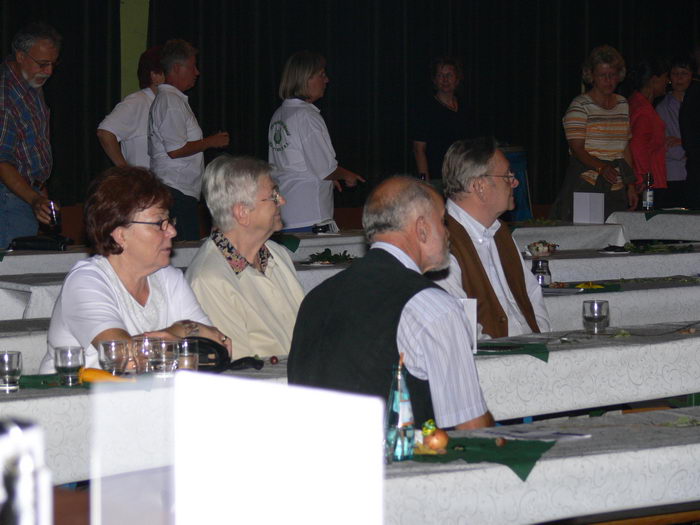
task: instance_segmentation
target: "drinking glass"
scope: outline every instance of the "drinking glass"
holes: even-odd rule
[[[115,376],[120,376],[125,373],[130,356],[129,349],[129,345],[128,341],[120,340],[101,341],[98,348],[99,356],[99,361],[101,368],[109,372]]]
[[[79,376],[79,371],[85,364],[85,356],[84,349],[78,346],[55,347],[55,367],[60,377],[60,385],[71,387],[81,384]]]
[[[197,341],[189,341],[185,339],[179,342],[179,351],[177,369],[180,370],[198,370],[199,359],[198,346]]]
[[[155,348],[159,347],[163,341],[163,338],[143,336],[132,337],[132,352],[135,362],[137,374],[143,374],[153,372],[150,361],[155,352]]]
[[[583,318],[583,326],[585,331],[589,333],[596,334],[603,332],[609,325],[609,303],[605,300],[588,300],[583,302],[583,308],[582,312]]]
[[[0,353],[0,391],[7,393],[17,391],[19,388],[19,381],[22,369],[22,356],[20,351],[12,351],[2,350]]]
[[[166,378],[172,376],[177,368],[178,358],[179,343],[175,341],[162,341],[158,344],[153,346],[153,350],[149,358],[149,365],[151,369],[157,377]]]

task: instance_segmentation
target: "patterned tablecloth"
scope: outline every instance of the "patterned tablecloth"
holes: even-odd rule
[[[21,251],[4,253],[0,260],[0,276],[5,275],[36,274],[41,273],[67,273],[75,263],[89,256],[86,246],[76,246],[62,252],[38,251]],[[341,253],[346,250],[351,256],[360,257],[366,253],[367,245],[363,232],[359,230],[348,230],[334,235],[292,234],[300,240],[298,247],[290,255],[295,262],[306,261],[312,253],[321,252],[328,247],[334,253]],[[175,242],[171,264],[177,267],[184,268],[188,267],[195,255],[202,241]]]
[[[692,253],[616,254],[606,254],[591,250],[563,250],[545,258],[548,262],[553,281],[587,281],[652,277],[666,277],[676,275],[684,275],[695,276],[700,274],[700,246]],[[532,264],[532,259],[528,256],[523,263],[525,269],[531,272]]]
[[[560,250],[602,249],[609,245],[618,245],[622,246],[629,240],[621,226],[612,224],[566,224],[555,226],[519,226],[513,230],[512,234],[519,251],[525,251],[529,243],[544,240],[549,243],[558,244]]]
[[[643,212],[613,212],[606,221],[607,225],[617,224],[623,227],[627,238],[632,239],[682,240],[691,241],[700,241],[700,212],[681,212],[653,211],[649,213]]]
[[[540,522],[608,512],[700,500],[700,427],[676,428],[661,425],[677,423],[683,416],[700,420],[700,407],[692,408],[532,424],[518,426],[590,434],[592,438],[556,443],[537,463],[524,483],[507,467],[491,463],[468,464],[458,461],[446,464],[425,464],[410,461],[391,465],[386,470],[384,523],[406,525],[432,523],[516,524]]]
[[[501,420],[618,404],[700,392],[700,354],[697,350],[700,334],[669,333],[678,329],[679,325],[655,325],[645,330],[635,329],[630,337],[615,338],[611,336],[588,337],[581,333],[569,334],[569,342],[561,343],[559,337],[566,334],[545,334],[502,340],[514,342],[545,342],[550,350],[547,363],[528,355],[496,355],[476,357],[479,377],[487,404],[496,419]],[[89,439],[91,427],[89,394],[86,390],[51,389],[47,390],[24,390],[0,397],[0,417],[17,416],[37,421],[46,431],[47,460],[54,473],[56,483],[87,479],[89,471]],[[235,376],[286,383],[286,359],[275,365],[266,365],[261,371],[249,370],[230,373]],[[139,458],[123,458],[122,470],[129,470]],[[114,397],[115,408],[121,405],[119,398]],[[145,389],[140,395],[148,397],[150,391]]]

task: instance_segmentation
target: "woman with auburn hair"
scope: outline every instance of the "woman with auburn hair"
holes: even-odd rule
[[[619,52],[611,46],[604,45],[595,48],[582,65],[582,80],[589,90],[573,99],[563,118],[563,126],[569,146],[570,160],[563,186],[552,209],[552,216],[569,221],[573,218],[573,192],[603,193],[605,197],[605,217],[616,211],[636,208],[638,200],[629,146],[630,132],[628,103],[626,99],[614,91],[626,75],[625,63]]]
[[[223,344],[231,351],[231,341],[211,325],[180,270],[171,266],[172,239],[176,234],[176,219],[168,216],[172,198],[167,187],[149,170],[132,167],[115,167],[107,170],[93,183],[85,208],[86,233],[96,254],[75,264],[67,276],[53,310],[48,335],[48,349],[40,368],[41,373],[54,372],[54,348],[62,346],[81,346],[85,349],[86,367],[98,367],[97,347],[100,341],[123,340],[142,334],[170,339],[199,335]]]

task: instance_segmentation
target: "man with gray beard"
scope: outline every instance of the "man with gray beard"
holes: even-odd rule
[[[52,155],[49,137],[49,111],[44,100],[43,85],[52,74],[57,64],[62,38],[52,27],[42,23],[33,23],[16,33],[12,43],[13,55],[7,58],[0,69],[0,249],[6,248],[12,239],[22,236],[35,235],[38,229],[38,221],[48,225],[50,218],[50,204],[45,186],[52,169]]]
[[[363,210],[363,226],[371,247],[366,256],[354,262],[350,268],[325,281],[309,293],[301,304],[294,331],[288,365],[289,383],[374,395],[387,401],[393,376],[392,368],[403,354],[415,420],[418,427],[426,420],[434,417],[439,427],[475,428],[492,425],[493,419],[483,399],[471,348],[470,324],[461,303],[422,275],[427,271],[445,269],[449,265],[448,234],[444,224],[445,208],[442,198],[429,185],[408,177],[393,177],[383,182],[371,193]]]

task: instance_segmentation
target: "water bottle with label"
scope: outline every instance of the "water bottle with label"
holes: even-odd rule
[[[415,440],[415,429],[411,402],[403,368],[403,354],[398,365],[394,365],[394,377],[390,391],[386,411],[385,438],[385,458],[387,463],[412,459]]]

